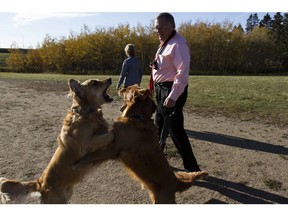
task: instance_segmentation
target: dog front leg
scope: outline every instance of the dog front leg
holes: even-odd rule
[[[92,150],[91,151],[93,152],[97,150],[107,146],[112,143],[112,142],[114,138],[114,133],[111,131],[110,131],[106,133],[101,135],[96,135],[92,138],[90,144],[89,142],[89,146]]]
[[[114,145],[107,148],[98,150],[99,151],[92,152],[87,154],[81,159],[72,166],[72,169],[75,170],[79,170],[90,164],[95,164],[100,163],[106,160],[116,158],[118,154],[118,150],[116,149]]]

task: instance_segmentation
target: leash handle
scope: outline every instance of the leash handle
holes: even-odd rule
[[[163,112],[165,116],[166,119],[167,114],[170,118],[171,117],[174,115],[176,107],[175,109],[175,107],[169,108],[168,108],[164,106],[163,107]]]

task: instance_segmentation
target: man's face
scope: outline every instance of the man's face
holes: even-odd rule
[[[159,17],[161,18],[156,19],[154,23],[154,27],[155,31],[158,35],[160,41],[165,41],[169,36],[173,30],[173,28],[164,20],[166,19]]]

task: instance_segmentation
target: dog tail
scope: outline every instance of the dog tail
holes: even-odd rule
[[[9,180],[5,178],[0,178],[0,204],[13,203],[26,203],[29,199],[30,198],[37,198],[39,203],[41,194],[37,191],[38,186],[36,185],[38,185],[36,181],[28,182],[22,182],[13,180]]]
[[[208,174],[206,171],[190,172],[185,172],[179,171],[174,173],[177,179],[178,179],[177,190],[177,191],[182,192],[188,189],[196,180],[205,178]]]

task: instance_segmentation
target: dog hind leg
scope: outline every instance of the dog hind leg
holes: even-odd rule
[[[154,192],[152,196],[150,194],[151,200],[154,204],[176,204],[175,199],[175,192],[171,191],[157,191],[159,192]]]

